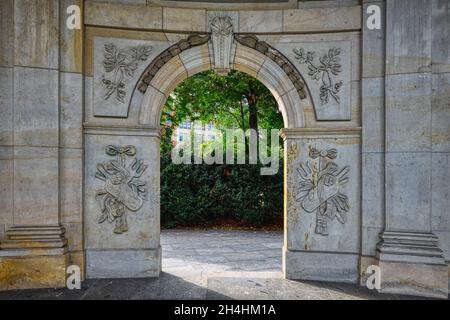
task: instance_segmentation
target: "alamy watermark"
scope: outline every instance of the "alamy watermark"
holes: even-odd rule
[[[279,169],[279,154],[280,150],[279,141],[279,129],[273,129],[269,130],[265,129],[253,130],[255,129],[249,129],[245,131],[241,129],[226,129],[223,132],[214,128],[214,140],[206,140],[203,134],[199,133],[195,130],[184,140],[176,144],[171,153],[171,159],[174,164],[246,164],[248,159],[248,164],[257,164],[258,160],[263,166],[260,171],[261,175],[273,175],[277,173]],[[202,127],[196,122],[194,127]],[[269,140],[269,132],[270,134],[270,147],[268,146]],[[225,141],[225,151],[224,148],[224,139]],[[248,146],[248,153],[246,152]]]
[[[375,289],[380,290],[381,288],[381,269],[379,266],[375,265],[371,265],[366,269],[366,274],[369,275],[366,281],[366,287],[371,290]]]

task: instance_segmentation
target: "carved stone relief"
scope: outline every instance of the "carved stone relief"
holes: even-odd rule
[[[287,37],[272,45],[283,54],[295,67],[302,76],[313,104],[316,120],[325,121],[331,120],[348,121],[352,120],[352,111],[359,98],[355,91],[356,86],[358,85],[356,81],[352,81],[352,58],[353,46],[359,45],[353,42],[352,38],[339,40],[323,39],[318,37],[316,42],[310,37],[297,36],[299,37]]]
[[[312,51],[305,52],[304,48],[297,49],[293,49],[296,58],[300,64],[306,64],[309,70],[308,75],[320,85],[320,100],[322,105],[327,104],[331,96],[340,105],[340,101],[339,92],[343,84],[343,80],[337,80],[336,78],[342,71],[341,59],[339,56],[343,50],[336,47],[329,49],[328,53],[319,58],[319,64],[315,61],[316,52]]]
[[[98,219],[98,223],[102,223],[107,220],[111,223],[115,222],[115,226],[114,233],[119,234],[129,231],[126,216],[128,212],[136,212],[142,207],[144,200],[148,200],[148,189],[146,180],[140,179],[147,167],[142,160],[136,158],[136,149],[133,145],[120,146],[108,145],[105,151],[107,155],[116,157],[115,159],[102,163],[97,164],[97,170],[95,177],[105,182],[103,188],[97,191],[95,197],[101,209],[101,214]],[[134,157],[132,160],[126,161],[130,157]]]
[[[113,43],[108,43],[104,45],[104,59],[103,64],[105,73],[102,77],[102,82],[106,91],[104,97],[107,101],[114,93],[114,98],[121,103],[125,103],[124,97],[127,93],[125,87],[126,82],[133,78],[139,62],[146,61],[152,50],[152,46],[137,46],[124,49],[118,49]]]
[[[218,16],[214,17],[211,23],[211,35],[212,45],[214,53],[214,69],[217,73],[222,74],[227,74],[231,69],[232,43],[233,45],[233,26],[231,17],[226,15],[222,16]]]
[[[312,146],[309,146],[309,160],[301,164],[297,171],[300,182],[296,189],[295,201],[300,203],[301,208],[307,212],[316,214],[316,220],[315,233],[325,236],[328,235],[328,221],[332,221],[336,218],[340,223],[344,224],[347,220],[347,213],[350,207],[348,197],[343,193],[342,188],[349,180],[348,175],[350,170],[348,166],[341,168],[334,161],[337,157],[337,149],[319,150]]]

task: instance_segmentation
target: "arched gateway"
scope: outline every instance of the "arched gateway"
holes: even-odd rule
[[[0,289],[65,286],[66,266],[79,265],[85,278],[143,277],[158,276],[161,270],[159,191],[160,185],[160,113],[169,94],[183,80],[201,71],[213,70],[222,75],[235,68],[260,80],[272,93],[282,114],[285,128],[281,132],[285,144],[284,185],[284,221],[283,273],[286,278],[358,283],[365,285],[368,266],[375,265],[382,269],[381,291],[443,297],[447,294],[450,227],[447,216],[434,208],[445,208],[445,184],[438,173],[449,169],[443,163],[447,139],[431,140],[432,136],[449,137],[439,119],[421,127],[419,119],[430,119],[431,101],[432,75],[446,69],[448,61],[429,71],[429,60],[419,60],[432,53],[423,51],[422,40],[404,35],[398,43],[398,32],[369,30],[361,22],[366,16],[367,5],[352,0],[340,8],[341,1],[313,2],[306,4],[290,1],[273,3],[266,8],[244,4],[224,4],[225,11],[214,10],[207,4],[177,3],[173,9],[169,0],[153,4],[123,5],[81,0],[76,2],[84,5],[84,27],[82,31],[66,31],[56,13],[64,1],[49,1],[45,7],[35,4],[37,17],[47,17],[46,22],[59,32],[61,43],[40,53],[27,45],[32,42],[15,43],[17,65],[4,75],[6,87],[10,84],[14,110],[13,145],[0,146],[6,152],[0,163],[10,170],[0,179],[4,211],[0,215]],[[386,0],[386,29],[394,22],[407,25],[408,33],[424,34],[428,27],[408,24],[409,16],[446,14],[430,5],[429,13],[401,0],[403,7]],[[29,11],[19,0],[11,12],[18,17],[10,22],[25,40],[31,31],[20,25],[20,15]],[[414,61],[402,55],[411,48]],[[429,160],[434,149],[443,151]],[[440,95],[436,94],[432,103],[440,103]],[[1,110],[5,120],[11,112]],[[31,112],[36,116],[32,122],[27,115]],[[27,96],[42,97],[32,101]],[[437,118],[448,119],[448,113]],[[59,62],[54,66],[54,54]]]

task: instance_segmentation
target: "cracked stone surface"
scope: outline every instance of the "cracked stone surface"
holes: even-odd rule
[[[124,279],[89,279],[83,282],[81,290],[55,289],[17,290],[0,292],[0,299],[252,299],[256,300],[273,299],[329,300],[380,299],[424,299],[411,296],[403,296],[378,293],[357,285],[309,281],[296,281],[283,279],[281,272],[281,251],[283,240],[283,232],[247,231],[229,231],[209,230],[205,231],[189,230],[171,230],[161,232],[161,243],[163,251],[163,272],[159,278]]]

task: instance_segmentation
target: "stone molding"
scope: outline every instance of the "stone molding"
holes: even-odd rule
[[[234,37],[236,41],[242,45],[252,48],[263,54],[270,59],[276,63],[286,74],[292,82],[299,95],[301,99],[305,99],[307,96],[305,83],[304,83],[300,74],[294,65],[281,53],[276,49],[264,41],[260,41],[256,36],[252,35],[237,35],[237,33]]]
[[[138,136],[155,137],[160,138],[160,129],[152,126],[146,125],[128,125],[112,124],[90,123],[84,123],[84,133],[91,135],[110,135],[133,136]]]
[[[284,140],[288,139],[305,138],[311,138],[329,136],[333,137],[335,136],[337,137],[342,136],[360,138],[361,136],[361,127],[355,127],[351,128],[347,127],[335,127],[333,128],[300,128],[286,129],[288,128],[281,129],[280,135]]]
[[[439,247],[439,238],[432,233],[431,233],[396,231],[385,231],[380,234],[381,241],[377,244],[377,258],[380,260],[392,262],[400,262],[421,263],[442,265],[446,265],[443,252]]]
[[[256,10],[289,9],[296,9],[298,0],[294,0],[276,1],[261,3],[256,0],[236,3],[231,2],[227,3],[225,2],[219,3],[215,2],[215,3],[200,1],[190,1],[168,0],[147,0],[148,4],[157,6],[178,8],[197,9],[220,10]]]
[[[138,81],[137,88],[141,93],[145,93],[152,80],[161,68],[170,60],[174,57],[178,55],[182,52],[193,47],[199,46],[206,43],[210,40],[210,35],[191,35],[186,38],[179,41],[165,50],[156,57],[146,69],[143,74]]]
[[[276,63],[286,74],[293,84],[301,99],[305,99],[307,96],[305,83],[304,83],[300,74],[296,68],[284,55],[264,41],[260,41],[256,36],[250,35],[241,35],[235,34],[234,39],[238,43],[242,45],[253,49],[261,53]],[[158,55],[146,69],[145,71],[138,81],[137,88],[143,95],[145,93],[152,80],[161,68],[171,59],[187,49],[205,44],[211,39],[210,35],[191,35],[186,39],[181,40]]]
[[[0,256],[12,256],[11,251],[17,251],[17,252],[25,250],[29,251],[29,255],[37,254],[38,255],[50,255],[65,254],[67,247],[67,240],[65,237],[65,228],[61,226],[13,226],[6,231],[6,239],[0,245]],[[3,249],[11,252],[2,254]],[[40,249],[34,252],[30,249]],[[51,250],[53,249],[61,249],[59,250]]]

